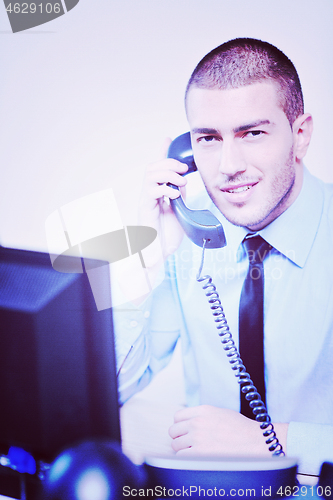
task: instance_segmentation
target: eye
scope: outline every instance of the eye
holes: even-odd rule
[[[260,136],[264,134],[266,132],[259,130],[251,130],[246,132],[245,132],[243,136],[241,136],[245,138],[247,137],[252,138]]]
[[[220,140],[215,136],[211,135],[206,135],[208,136],[202,136],[197,139],[197,142],[203,144],[210,144]]]

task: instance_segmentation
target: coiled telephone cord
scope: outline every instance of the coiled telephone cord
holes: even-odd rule
[[[276,435],[273,424],[259,393],[254,385],[252,380],[243,363],[230,331],[218,293],[210,275],[201,276],[204,260],[204,256],[206,240],[204,240],[202,256],[200,267],[196,278],[198,282],[206,282],[202,287],[208,299],[220,338],[223,348],[225,351],[232,369],[244,394],[255,417],[256,421],[260,422],[260,427],[263,431],[263,435],[270,451],[275,456],[284,456],[285,454],[281,445]]]

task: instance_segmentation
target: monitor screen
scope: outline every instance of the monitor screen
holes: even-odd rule
[[[9,446],[19,446],[32,454],[34,458],[50,462],[65,448],[83,439],[105,438],[120,441],[120,431],[116,371],[111,307],[98,312],[86,273],[62,273],[53,269],[48,254],[19,250],[0,248],[0,452],[5,454]]]

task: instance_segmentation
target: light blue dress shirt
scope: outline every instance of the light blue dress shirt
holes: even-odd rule
[[[257,233],[274,247],[264,261],[265,283],[264,310],[264,347],[267,408],[273,422],[289,423],[287,450],[289,456],[299,457],[299,471],[309,474],[318,474],[320,464],[326,460],[333,461],[333,211],[333,185],[327,185],[314,177],[305,169],[301,193],[291,207],[265,228]],[[187,402],[190,406],[206,404],[240,411],[239,386],[221,344],[206,296],[196,278],[203,250],[185,237],[178,251],[167,262],[167,277],[141,307],[114,313],[118,359],[120,370],[120,394],[123,401],[148,384],[153,375],[168,363],[180,336],[181,340]],[[197,208],[209,208],[221,221],[226,234],[227,246],[221,249],[206,250],[203,273],[211,276],[219,294],[234,340],[238,346],[238,310],[241,291],[248,267],[248,260],[242,242],[248,231],[227,221],[206,196],[197,203]]]

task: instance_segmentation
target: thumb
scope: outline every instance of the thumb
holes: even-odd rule
[[[181,188],[180,186],[180,192],[182,197],[185,202],[186,198],[186,186],[182,186]]]

